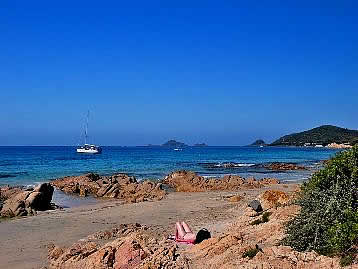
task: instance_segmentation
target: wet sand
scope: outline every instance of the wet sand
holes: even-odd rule
[[[204,227],[210,230],[213,237],[223,232],[234,218],[241,215],[248,202],[267,189],[280,189],[289,190],[295,188],[293,184],[285,185],[281,184],[263,188],[230,192],[223,191],[192,193],[170,193],[164,200],[153,202],[146,202],[134,204],[124,204],[118,200],[100,201],[98,203],[48,212],[42,212],[36,216],[21,218],[0,222],[0,268],[40,268],[47,265],[47,246],[53,243],[60,246],[69,246],[75,242],[89,235],[101,230],[109,229],[122,223],[137,223],[154,227],[157,231],[165,236],[171,233],[175,222],[179,220],[186,220],[195,232]],[[237,194],[245,198],[239,202],[235,203],[227,201],[226,197]]]

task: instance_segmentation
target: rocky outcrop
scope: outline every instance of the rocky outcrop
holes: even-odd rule
[[[161,182],[170,186],[179,192],[198,192],[220,190],[235,190],[247,188],[254,188],[263,186],[269,184],[279,184],[279,180],[270,178],[261,180],[257,180],[253,178],[246,179],[239,176],[233,175],[227,175],[221,178],[205,178],[196,174],[196,173],[189,171],[178,171],[170,174]]]
[[[114,268],[123,269],[146,268],[146,269],[155,268],[189,268],[186,261],[178,253],[178,247],[171,242],[164,240],[159,241],[148,232],[145,227],[137,224],[135,225],[126,225],[117,229],[115,233],[119,236],[114,240],[103,245],[99,242],[95,242],[96,237],[88,237],[93,239],[82,240],[68,248],[61,248],[57,246],[49,246],[49,269],[55,269],[59,268],[64,269],[68,268],[79,269],[87,268],[100,269]]]
[[[1,197],[4,201],[1,209],[0,214],[3,217],[10,217],[32,215],[36,214],[36,211],[42,211],[55,208],[51,203],[54,188],[48,183],[44,183],[39,185],[33,189],[25,189],[19,188],[5,187],[1,189]]]
[[[298,165],[294,163],[290,163],[276,162],[272,162],[274,163],[264,164],[263,167],[270,170],[280,171],[297,170],[305,170],[307,169],[303,166]]]
[[[224,235],[206,240],[200,244],[194,246],[186,251],[186,255],[193,262],[193,268],[205,269],[208,268],[295,268],[340,268],[339,259],[320,255],[313,251],[304,253],[298,252],[289,247],[280,245],[280,241],[284,235],[284,224],[298,212],[299,206],[282,206],[268,210],[271,214],[268,221],[257,225],[249,225],[254,220],[260,218],[255,211],[247,207],[243,215],[234,222],[230,230]],[[252,254],[255,257],[244,257],[244,254],[253,249],[257,249],[257,253]]]
[[[288,204],[289,200],[290,200],[288,195],[284,192],[279,190],[268,190],[259,196],[259,198],[264,209],[280,206]]]
[[[133,203],[145,201],[159,200],[163,199],[166,193],[162,188],[162,184],[149,181],[137,182],[135,177],[124,174],[117,174],[110,176],[101,176],[92,173],[79,176],[74,176],[57,179],[51,182],[52,185],[61,190],[67,193],[77,194],[82,196],[91,195],[97,197],[121,199],[127,202]]]

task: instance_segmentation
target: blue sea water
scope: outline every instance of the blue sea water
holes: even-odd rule
[[[245,177],[252,176],[257,178],[270,177],[275,177],[285,181],[299,182],[308,178],[317,166],[320,160],[328,159],[335,154],[336,150],[321,148],[271,147],[191,147],[185,148],[181,151],[175,151],[169,148],[155,147],[103,147],[103,153],[99,155],[83,155],[76,153],[76,147],[53,146],[49,147],[0,147],[0,185],[32,185],[48,181],[55,178],[71,175],[77,175],[90,172],[94,172],[105,175],[121,172],[134,175],[139,179],[159,179],[173,171],[182,169],[191,170],[208,177],[227,174],[237,174]],[[306,166],[310,169],[306,171],[277,172],[264,169],[254,165],[270,162],[295,162]],[[219,165],[226,162],[236,162],[237,167],[227,169]]]

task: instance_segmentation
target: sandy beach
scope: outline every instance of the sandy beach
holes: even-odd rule
[[[160,238],[171,234],[176,220],[186,220],[195,232],[204,227],[208,229],[214,237],[225,231],[232,221],[241,215],[249,202],[267,189],[282,189],[286,191],[292,190],[296,185],[286,185],[282,184],[267,187],[232,192],[218,191],[189,193],[175,192],[169,193],[166,198],[160,201],[129,204],[124,204],[116,200],[109,200],[103,201],[99,200],[97,204],[44,212],[34,216],[9,220],[0,223],[0,232],[1,236],[0,247],[0,268],[41,268],[47,265],[48,246],[54,244],[65,247],[98,231],[109,229],[123,223],[138,223],[152,227]],[[226,198],[238,194],[244,198],[239,202],[229,202]]]

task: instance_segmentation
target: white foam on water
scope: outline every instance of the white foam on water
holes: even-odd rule
[[[256,164],[248,163],[222,163],[214,165],[216,167],[224,167],[228,168],[233,167],[248,167],[253,166]]]

